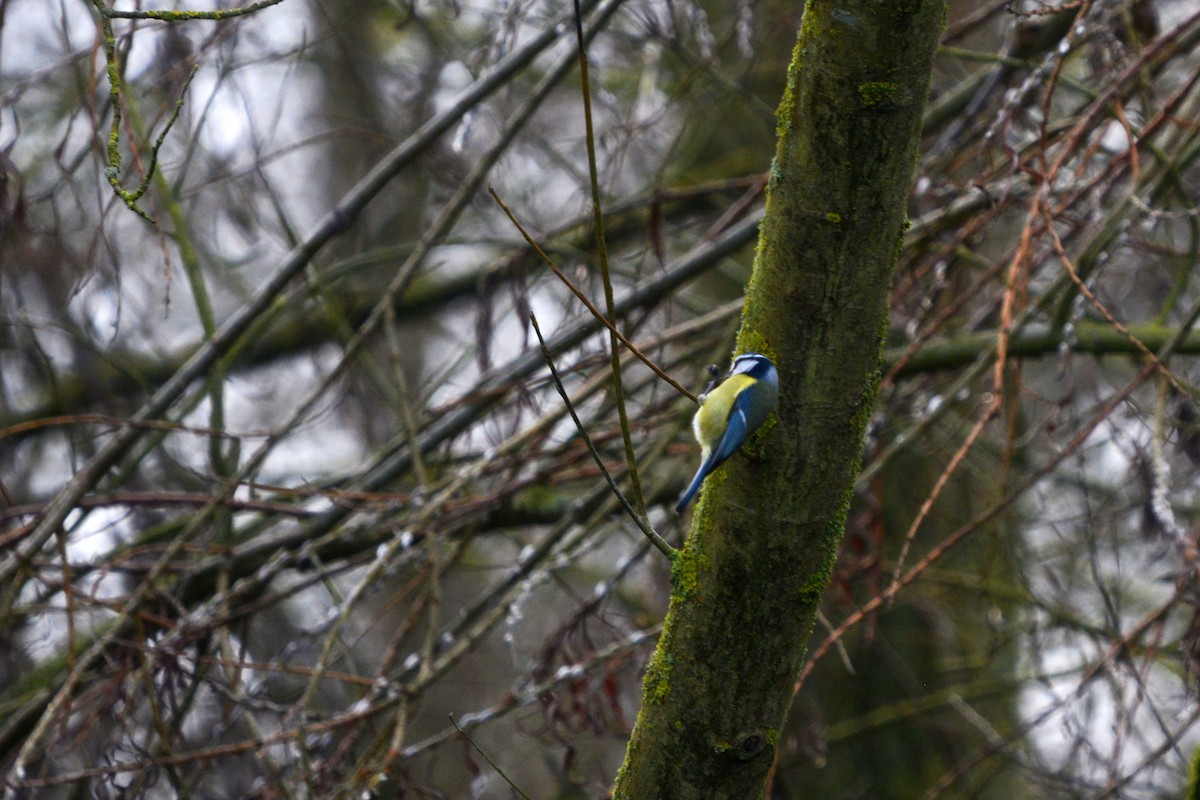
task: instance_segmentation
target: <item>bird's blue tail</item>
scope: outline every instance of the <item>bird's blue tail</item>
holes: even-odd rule
[[[677,514],[682,514],[700,488],[704,479],[714,466],[714,459],[711,457],[704,460],[695,474],[686,490],[681,497],[675,508]]]

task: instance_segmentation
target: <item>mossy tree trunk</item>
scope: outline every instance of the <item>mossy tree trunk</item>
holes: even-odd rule
[[[779,115],[779,139],[738,348],[768,353],[780,369],[781,397],[776,420],[710,479],[695,512],[692,533],[676,564],[671,604],[662,637],[646,672],[642,706],[615,789],[616,798],[748,798],[762,795],[807,639],[838,548],[866,425],[875,400],[893,264],[900,244],[934,53],[945,15],[944,0],[814,0],[807,5]]]

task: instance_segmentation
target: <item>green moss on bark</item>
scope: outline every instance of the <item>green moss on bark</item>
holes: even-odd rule
[[[864,105],[868,107],[873,107],[892,103],[897,99],[898,87],[894,83],[886,81],[871,81],[859,85],[859,95]]]

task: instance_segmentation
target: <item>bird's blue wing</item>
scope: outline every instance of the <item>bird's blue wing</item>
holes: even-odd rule
[[[748,410],[750,399],[749,392],[743,389],[734,400],[724,432],[718,445],[701,464],[688,487],[677,504],[675,511],[681,515],[701,486],[705,477],[717,467],[735,453],[748,436]]]
[[[742,390],[735,399],[722,437],[718,445],[713,451],[712,458],[714,468],[733,455],[745,440],[748,434],[748,408],[750,401],[750,390]]]

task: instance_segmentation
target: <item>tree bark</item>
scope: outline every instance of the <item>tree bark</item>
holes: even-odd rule
[[[779,367],[781,396],[775,420],[710,478],[695,512],[692,532],[675,565],[670,608],[658,646],[645,672],[642,707],[614,791],[615,798],[761,798],[806,645],[839,546],[866,425],[876,398],[892,271],[905,225],[905,203],[913,175],[933,58],[946,13],[943,0],[814,0],[807,5],[778,116],[778,144],[738,348],[766,353]]]

